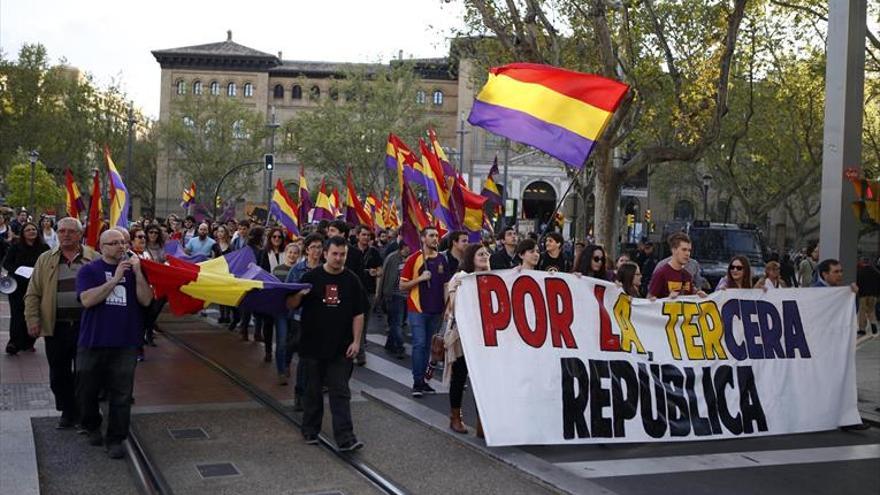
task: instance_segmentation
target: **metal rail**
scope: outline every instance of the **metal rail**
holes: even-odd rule
[[[124,443],[125,448],[130,465],[138,485],[138,491],[145,495],[172,495],[173,492],[165,480],[160,471],[148,453],[143,444],[135,426],[132,423],[129,428],[128,441]]]
[[[172,333],[157,328],[165,338],[186,350],[205,364],[237,385],[262,405],[270,409],[284,420],[297,428],[301,428],[301,422],[292,414],[285,410],[283,404],[269,395],[235,372],[224,366]],[[368,480],[378,489],[390,495],[408,495],[409,492],[384,476],[378,471],[349,453],[340,452],[324,434],[319,434],[319,444],[352,467]]]

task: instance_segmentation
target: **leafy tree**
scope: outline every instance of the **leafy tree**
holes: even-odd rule
[[[51,210],[63,205],[65,198],[64,190],[58,184],[42,162],[38,161],[34,169],[34,191],[33,198],[35,209],[44,211]],[[31,166],[26,158],[19,157],[16,164],[12,166],[7,178],[10,189],[7,201],[10,205],[30,207],[31,198],[30,191]]]
[[[175,103],[172,114],[168,121],[157,125],[154,131],[158,133],[158,144],[172,161],[171,169],[176,169],[182,184],[196,179],[200,191],[211,195],[226,172],[245,162],[259,161],[265,151],[264,141],[268,134],[263,115],[227,99],[214,96],[187,94]],[[252,188],[255,167],[251,168],[245,167],[230,175],[223,183],[222,197],[235,197],[243,194]],[[204,202],[205,197],[201,196],[200,201]]]
[[[351,166],[356,184],[365,186],[369,190],[377,191],[391,176],[386,176],[384,163],[388,133],[395,133],[414,146],[417,140],[432,124],[424,105],[419,105],[416,100],[419,80],[411,63],[397,62],[388,67],[376,66],[353,68],[346,72],[343,78],[334,81],[328,98],[323,96],[317,108],[299,114],[284,125],[284,140],[282,149],[295,155],[299,161],[344,184],[347,167]]]
[[[613,248],[617,223],[615,217],[621,184],[652,164],[699,159],[720,134],[722,120],[728,111],[727,102],[730,73],[736,51],[740,25],[747,16],[746,0],[704,2],[696,0],[624,2],[561,0],[552,3],[535,0],[514,0],[503,2],[491,0],[466,0],[472,35],[490,34],[494,38],[490,44],[498,50],[475,51],[467,55],[486,65],[515,61],[529,61],[559,65],[624,81],[632,87],[595,147],[590,161],[595,182],[594,231],[599,242]],[[614,148],[618,149],[619,166],[615,165]]]

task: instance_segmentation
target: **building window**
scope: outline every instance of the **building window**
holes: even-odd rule
[[[440,90],[435,90],[432,97],[433,105],[437,106],[441,106],[443,104],[443,100],[444,96],[442,91]]]
[[[244,84],[243,89],[244,97],[253,97],[253,84],[248,82]]]
[[[295,100],[301,100],[302,98],[302,90],[301,86],[295,84],[292,88],[291,94],[291,98]]]
[[[218,82],[214,81],[210,83],[210,91],[211,95],[216,96],[220,95],[220,87]]]
[[[284,95],[284,89],[282,85],[278,84],[274,86],[273,93],[273,97],[276,99],[283,99]]]
[[[237,87],[235,83],[233,82],[229,82],[227,88],[227,96],[232,97],[236,96],[237,91]]]
[[[320,88],[316,85],[315,85],[310,88],[310,99],[314,100],[318,100],[320,98],[321,92]]]
[[[422,90],[418,90],[416,94],[416,103],[422,105],[426,103],[426,92]]]
[[[202,85],[201,81],[198,81],[198,80],[193,82],[193,94],[196,95],[201,95],[202,93]]]
[[[185,94],[185,83],[183,80],[179,80],[176,84],[176,93],[177,95],[181,95]]]

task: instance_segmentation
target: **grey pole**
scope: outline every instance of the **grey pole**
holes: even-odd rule
[[[844,279],[848,282],[855,282],[857,243],[857,221],[850,206],[855,199],[853,188],[845,184],[844,171],[847,167],[860,167],[864,80],[866,13],[866,0],[830,0],[827,42],[826,85],[820,224],[820,259],[836,258],[841,262],[844,270]]]
[[[460,117],[460,127],[457,133],[459,136],[458,167],[458,171],[460,174],[464,172],[464,143],[465,135],[469,133],[465,129],[465,121],[463,113]]]
[[[274,157],[275,151],[275,131],[281,125],[276,122],[275,106],[272,106],[271,122],[267,126],[271,129],[270,144],[270,152]],[[266,198],[267,212],[266,225],[269,225],[269,212],[273,186],[272,182],[273,176],[274,162],[273,164],[273,168],[267,171],[267,177]]]
[[[133,153],[134,131],[134,125],[137,121],[134,116],[133,109],[133,103],[130,103],[128,111],[128,117],[127,121],[128,125],[128,141],[127,160],[126,167],[122,174],[123,180],[127,180],[130,176],[126,175],[133,170]],[[129,208],[129,214],[131,214],[131,208]],[[129,191],[129,198],[131,193]]]
[[[505,138],[504,142],[503,159],[504,163],[502,197],[501,199],[502,203],[502,223],[501,228],[507,228],[503,221],[506,217],[506,201],[508,197],[508,173],[509,161],[510,139]]]
[[[30,215],[35,215],[35,167],[40,155],[36,150],[32,150],[28,155],[30,164],[30,171],[29,200],[28,211]]]

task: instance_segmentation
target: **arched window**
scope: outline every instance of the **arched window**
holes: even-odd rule
[[[220,87],[218,82],[217,81],[213,81],[210,85],[210,91],[211,95],[216,96],[220,95]]]
[[[227,96],[232,97],[236,96],[237,91],[237,87],[235,83],[233,82],[229,82],[227,88]]]
[[[425,104],[427,100],[426,93],[424,90],[418,90],[416,94],[416,103],[421,105]]]
[[[295,100],[301,100],[302,98],[302,90],[301,86],[295,84],[292,88],[291,94],[291,98]]]
[[[244,97],[253,97],[253,84],[249,82],[246,82],[243,87],[243,91]]]
[[[196,95],[201,95],[203,90],[201,81],[197,80],[193,82],[193,94]]]
[[[274,86],[273,93],[273,97],[276,99],[283,99],[284,95],[284,89],[282,85],[278,84]]]
[[[183,80],[179,80],[176,84],[176,93],[177,95],[181,95],[185,94],[186,85],[184,81]]]
[[[434,90],[432,97],[433,105],[437,106],[441,106],[443,104],[443,100],[444,96],[442,91],[438,89],[439,90]]]
[[[310,88],[310,99],[314,100],[318,100],[320,98],[321,92],[320,88],[316,85],[315,85]]]

